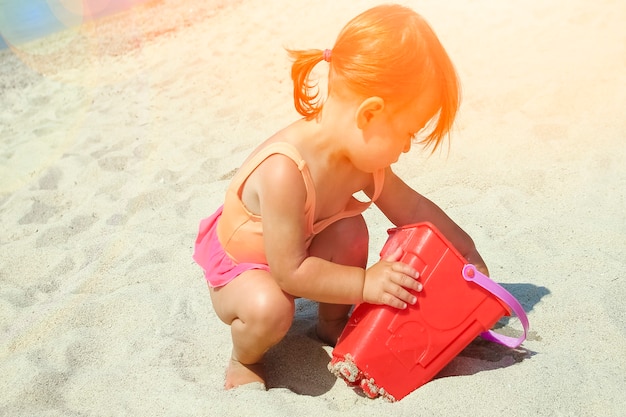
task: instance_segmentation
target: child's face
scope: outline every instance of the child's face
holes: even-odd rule
[[[387,167],[396,162],[402,154],[409,151],[414,138],[436,114],[439,107],[439,98],[434,88],[430,88],[415,99],[401,105],[387,105],[382,113],[373,122],[367,135],[366,145],[369,149],[367,151],[371,164],[376,164],[378,169]]]

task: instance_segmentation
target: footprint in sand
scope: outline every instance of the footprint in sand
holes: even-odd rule
[[[39,224],[45,224],[51,218],[56,215],[61,211],[61,207],[51,206],[46,204],[38,200],[34,200],[32,205],[30,211],[26,213],[23,217],[18,220],[18,224],[23,225],[36,223]]]
[[[35,247],[40,248],[40,247],[57,246],[65,245],[70,237],[88,230],[98,219],[93,215],[80,215],[71,220],[70,225],[48,228],[36,241]]]
[[[44,190],[53,190],[58,188],[59,181],[62,177],[62,172],[59,168],[55,167],[50,167],[46,172],[39,180],[38,185],[39,185],[39,189]]]

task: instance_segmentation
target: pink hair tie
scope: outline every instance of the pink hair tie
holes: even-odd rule
[[[329,62],[331,61],[331,58],[332,50],[329,49],[325,49],[323,52],[323,57],[324,61]]]

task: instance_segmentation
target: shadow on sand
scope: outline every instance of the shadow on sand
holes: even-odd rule
[[[519,363],[533,356],[538,353],[527,349],[523,346],[514,349],[477,337],[434,378],[464,375],[470,375],[489,370],[503,368]],[[548,288],[527,283],[519,283],[515,284],[501,284],[504,288],[517,298],[527,314],[531,312],[544,296],[550,294]],[[492,330],[513,337],[519,337],[523,331],[518,318],[506,316],[497,322]],[[531,319],[526,341],[541,341],[541,336],[533,328]]]

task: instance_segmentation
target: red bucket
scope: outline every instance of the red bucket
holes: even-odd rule
[[[479,285],[464,278],[463,271],[467,262],[433,225],[426,222],[388,230],[389,237],[381,252],[383,258],[400,247],[404,250],[400,261],[409,264],[419,272],[423,290],[416,294],[418,302],[402,310],[386,306],[363,303],[357,306],[333,350],[329,370],[351,385],[359,385],[368,396],[373,398],[380,395],[392,401],[399,400],[429,381],[476,337],[489,329],[502,317],[510,314],[508,306],[491,292]]]

